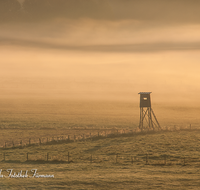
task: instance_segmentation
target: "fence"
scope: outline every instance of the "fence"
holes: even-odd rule
[[[132,164],[143,165],[158,165],[163,166],[180,165],[184,166],[189,165],[200,165],[200,159],[196,157],[180,157],[178,158],[171,155],[163,155],[157,156],[145,154],[140,155],[122,154],[114,154],[110,155],[106,154],[75,154],[68,152],[65,154],[53,152],[49,152],[41,154],[42,153],[26,153],[18,155],[11,153],[5,153],[5,152],[1,154],[0,155],[1,162],[5,162],[14,163],[18,162],[23,163],[23,162],[34,163],[68,163],[75,163],[73,164],[80,163],[102,163],[130,165]]]
[[[101,138],[111,138],[121,136],[130,136],[148,134],[156,133],[161,132],[167,132],[185,130],[197,130],[199,129],[195,128],[192,129],[191,125],[184,127],[179,127],[175,126],[171,127],[165,127],[165,129],[161,131],[141,131],[138,129],[133,130],[125,129],[109,129],[102,131],[102,130],[95,133],[85,133],[81,135],[75,135],[77,134],[71,135],[64,135],[57,137],[54,136],[50,137],[36,138],[32,138],[15,141],[5,141],[3,145],[1,147],[0,145],[0,149],[20,148],[22,148],[37,145],[50,145],[54,144],[71,143],[77,141],[96,140],[100,139]]]
[[[23,148],[31,146],[49,145],[56,144],[68,143],[72,143],[76,141],[89,141],[101,139],[106,138],[124,137],[129,136],[149,134],[158,133],[169,132],[174,131],[174,125],[173,128],[169,128],[161,131],[148,131],[126,130],[119,130],[119,129],[100,131],[93,133],[78,135],[68,135],[56,137],[55,136],[35,139],[30,138],[25,141],[20,140],[18,143],[10,142],[5,142],[4,146],[1,147],[0,161],[7,162],[23,162],[50,163],[57,163],[55,162],[64,163],[103,163],[130,164],[134,164],[157,165],[190,165],[188,164],[196,165],[200,163],[198,156],[194,157],[194,155],[190,157],[186,156],[184,157],[164,154],[166,155],[159,155],[161,156],[150,154],[144,154],[144,152],[141,154],[137,153],[133,154],[129,153],[119,154],[113,152],[107,153],[109,152],[94,153],[92,154],[88,152],[74,152],[70,150],[61,152],[55,152],[49,151],[45,148],[42,153],[40,148],[37,152],[31,152],[32,148],[23,149]],[[189,127],[181,128],[176,128],[176,130],[187,130],[185,131],[194,130],[199,130],[197,129],[191,129],[191,124]],[[10,151],[10,149],[15,149],[16,147],[23,150],[16,150]]]

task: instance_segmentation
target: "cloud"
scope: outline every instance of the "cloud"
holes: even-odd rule
[[[75,51],[80,51],[101,52],[121,52],[128,53],[132,52],[141,53],[153,52],[170,51],[177,51],[196,50],[200,50],[200,40],[199,42],[183,43],[184,42],[176,43],[172,42],[172,43],[167,42],[153,43],[130,44],[125,44],[105,45],[84,45],[80,46],[76,45],[68,45],[56,44],[45,42],[26,40],[10,39],[0,38],[0,41],[1,45],[12,45],[17,46],[32,47],[48,49],[68,50]]]
[[[70,19],[90,18],[91,19],[118,20],[131,19],[143,21],[148,22],[154,22],[154,24],[160,24],[164,25],[168,24],[187,23],[200,23],[200,0],[161,0],[140,0],[142,1],[136,0],[44,0],[40,1],[32,0],[26,0],[24,3],[24,0],[10,0],[8,1],[0,1],[0,21],[4,22],[11,21],[30,21],[28,22],[35,21],[49,20],[60,17]],[[24,11],[19,11],[20,8],[15,2],[19,1],[22,6],[23,4]]]
[[[196,50],[200,49],[200,25],[190,25],[160,26],[150,26],[137,20],[126,20],[114,21],[86,19],[79,19],[75,20],[71,19],[55,19],[51,21],[38,23],[8,23],[3,25],[0,32],[0,39],[1,45],[9,45],[29,47],[48,49],[84,51],[103,52],[144,52],[174,51],[187,50]]]

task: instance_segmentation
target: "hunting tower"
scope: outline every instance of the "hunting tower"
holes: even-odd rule
[[[154,113],[152,108],[151,107],[151,101],[150,96],[151,92],[141,92],[137,94],[140,94],[140,119],[139,128],[142,130],[152,130],[161,129],[161,128]],[[146,120],[147,125],[144,125],[144,120]]]

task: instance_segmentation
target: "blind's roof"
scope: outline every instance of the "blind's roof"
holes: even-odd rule
[[[137,94],[149,94],[153,92],[151,92],[140,92]]]

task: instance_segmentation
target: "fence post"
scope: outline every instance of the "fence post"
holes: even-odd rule
[[[20,142],[21,148],[22,146],[22,139]]]
[[[13,146],[14,148],[14,141],[12,141]]]
[[[118,153],[116,156],[116,164],[118,161]]]
[[[4,147],[6,148],[6,141]]]
[[[92,164],[92,153],[91,155],[90,161]]]
[[[148,154],[146,154],[146,166],[148,163]]]
[[[185,165],[185,156],[184,158],[184,167]]]
[[[131,162],[133,165],[133,156],[131,156]]]

